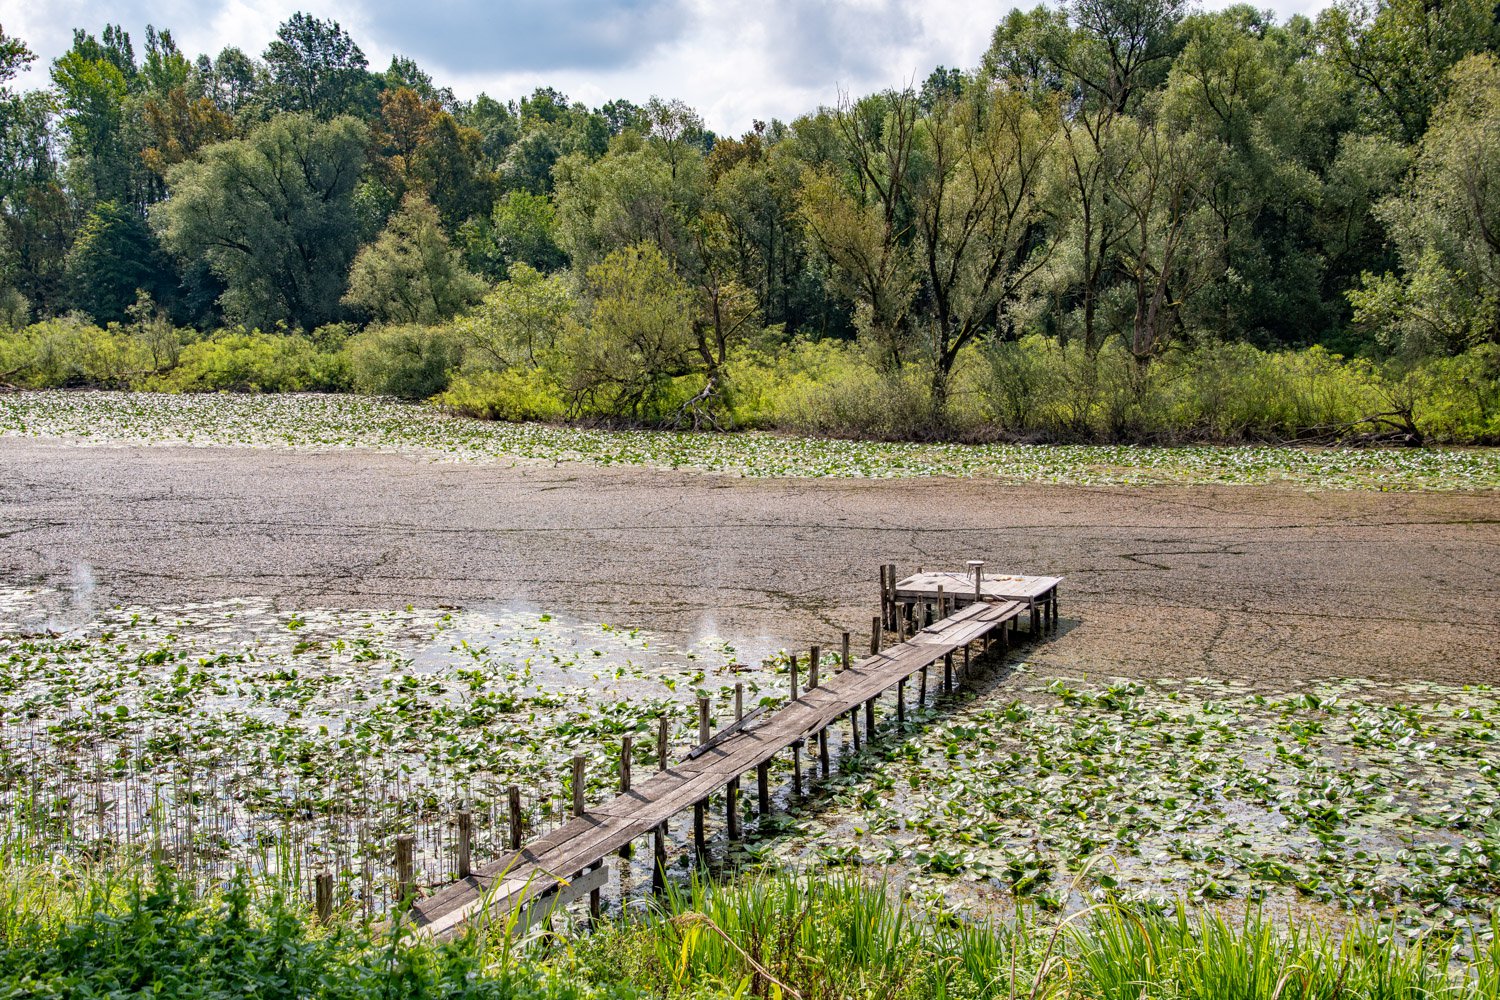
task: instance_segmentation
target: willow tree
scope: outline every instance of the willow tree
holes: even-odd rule
[[[1058,107],[1002,87],[972,87],[967,94],[940,98],[923,115],[912,92],[885,95],[883,118],[874,118],[871,105],[841,108],[837,118],[852,169],[840,176],[826,170],[809,178],[800,207],[810,236],[834,264],[839,282],[856,304],[862,334],[872,338],[887,361],[898,366],[908,355],[922,358],[930,368],[933,413],[939,422],[945,420],[951,374],[963,349],[984,334],[1009,328],[1009,308],[1037,275],[1051,251],[1049,187],[1046,164],[1058,132]]]

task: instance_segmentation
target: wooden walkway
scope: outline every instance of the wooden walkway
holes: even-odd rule
[[[826,729],[847,715],[859,746],[859,714],[862,705],[867,739],[874,738],[876,699],[895,686],[898,717],[904,720],[906,679],[938,663],[943,663],[945,686],[951,687],[954,652],[997,639],[1008,642],[1028,604],[1019,600],[975,602],[913,635],[910,639],[831,674],[775,711],[738,724],[738,728],[707,741],[682,760],[655,773],[612,800],[582,811],[577,818],[463,879],[413,903],[406,917],[414,927],[439,938],[451,935],[467,922],[518,915],[524,925],[562,902],[592,890],[596,901],[605,859],[640,838],[654,833],[658,869],[664,856],[663,833],[668,819],[691,808],[701,850],[703,813],[710,795],[727,789],[731,837],[738,833],[737,800],[740,777],[755,771],[761,815],[769,809],[768,769],[774,756],[791,748],[798,755],[805,745],[828,768]]]

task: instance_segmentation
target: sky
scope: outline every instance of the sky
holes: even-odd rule
[[[49,63],[69,47],[74,26],[98,33],[105,23],[119,23],[130,33],[139,59],[147,23],[171,30],[180,48],[191,56],[235,45],[256,56],[263,52],[278,24],[299,9],[340,23],[364,51],[373,70],[384,70],[394,53],[414,58],[436,81],[468,99],[483,91],[500,100],[523,96],[538,86],[551,86],[592,107],[619,97],[642,103],[652,95],[685,100],[721,135],[739,135],[757,119],[792,119],[819,106],[836,103],[841,92],[860,94],[924,79],[935,66],[976,67],[995,24],[1016,4],[1005,0],[493,0],[19,0],[0,0],[0,24],[7,35],[23,39],[40,58],[13,87],[46,86]],[[1315,12],[1325,0],[1259,0],[1280,17]],[[1228,0],[1207,0],[1204,7],[1226,7]]]

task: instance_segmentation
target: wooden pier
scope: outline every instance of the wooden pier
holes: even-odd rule
[[[582,758],[574,759],[574,820],[411,905],[404,917],[414,928],[436,937],[449,937],[466,924],[514,920],[521,931],[586,893],[597,911],[609,855],[628,851],[640,837],[653,837],[656,885],[664,878],[666,823],[680,812],[693,810],[695,847],[701,855],[706,850],[704,827],[709,797],[725,790],[728,834],[732,840],[740,836],[739,794],[742,777],[754,772],[759,816],[771,810],[770,763],[788,749],[794,754],[796,790],[802,790],[802,750],[808,750],[808,766],[829,773],[828,729],[847,718],[854,747],[876,738],[876,700],[894,687],[898,725],[905,723],[908,679],[920,673],[919,700],[928,696],[928,669],[941,663],[942,679],[933,678],[932,690],[951,690],[974,645],[1009,644],[1018,636],[1021,616],[1030,614],[1028,638],[1054,628],[1057,578],[1043,578],[1051,584],[1018,600],[991,595],[989,583],[1003,589],[1000,578],[981,577],[976,567],[965,593],[951,593],[938,581],[931,588],[897,586],[893,567],[882,567],[882,619],[874,619],[870,655],[820,678],[816,650],[807,664],[806,688],[800,691],[794,662],[790,701],[772,712],[740,717],[718,736],[708,733],[707,701],[700,701],[699,746],[667,767],[664,724],[658,736],[663,768],[635,784],[631,783],[628,741],[621,764],[621,795],[588,809],[583,802]],[[882,625],[904,640],[881,651]],[[1018,578],[1005,577],[1012,590]],[[513,821],[512,841],[520,841]]]

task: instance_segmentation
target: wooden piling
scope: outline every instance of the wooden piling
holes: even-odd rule
[[[620,758],[619,781],[619,790],[622,795],[631,791],[632,779],[633,753],[633,735],[625,734],[622,739]],[[633,846],[630,842],[620,847],[619,856],[624,859],[629,859],[633,853]]]
[[[315,878],[315,908],[317,919],[320,923],[326,923],[332,918],[333,904],[334,876],[329,872],[324,871],[317,874]]]
[[[572,773],[571,784],[573,817],[581,817],[585,811],[585,782],[586,778],[585,765],[585,757],[576,754],[572,759]]]
[[[693,804],[693,834],[695,853],[700,863],[706,860],[707,856],[705,815],[707,800],[699,800]]]
[[[520,790],[517,785],[511,785],[507,788],[510,850],[515,851],[520,851],[523,833],[521,807]]]
[[[840,670],[848,669],[851,665],[851,633],[845,630],[841,635],[841,649]]]
[[[795,702],[799,696],[799,666],[796,653],[789,653],[789,662],[790,700]]]
[[[398,905],[404,907],[415,893],[414,864],[414,854],[415,836],[408,834],[397,836],[395,852],[395,863]]]
[[[741,828],[739,810],[739,800],[740,780],[738,776],[727,782],[725,794],[726,806],[726,823],[727,837],[732,844],[741,841]]]
[[[701,695],[698,699],[699,746],[706,745],[710,739],[709,699]]]
[[[770,810],[769,763],[762,763],[757,766],[758,815],[762,817],[768,814]]]
[[[870,639],[870,654],[873,656],[879,654],[881,647],[881,643],[882,625],[879,619],[875,619],[872,623],[872,627]]]
[[[865,702],[865,724],[867,740],[873,744],[876,738],[875,703],[875,699],[871,698]]]
[[[659,771],[667,770],[668,750],[668,719],[664,716],[660,716],[658,720],[657,746]]]
[[[735,721],[738,722],[742,721],[744,716],[744,682],[737,682],[735,686],[734,705],[735,703]]]
[[[897,683],[897,718],[898,730],[904,729],[906,713],[905,696],[906,678],[901,678]]]
[[[472,813],[466,809],[457,813],[457,875],[459,879],[468,878],[472,873],[472,856],[473,820]]]

